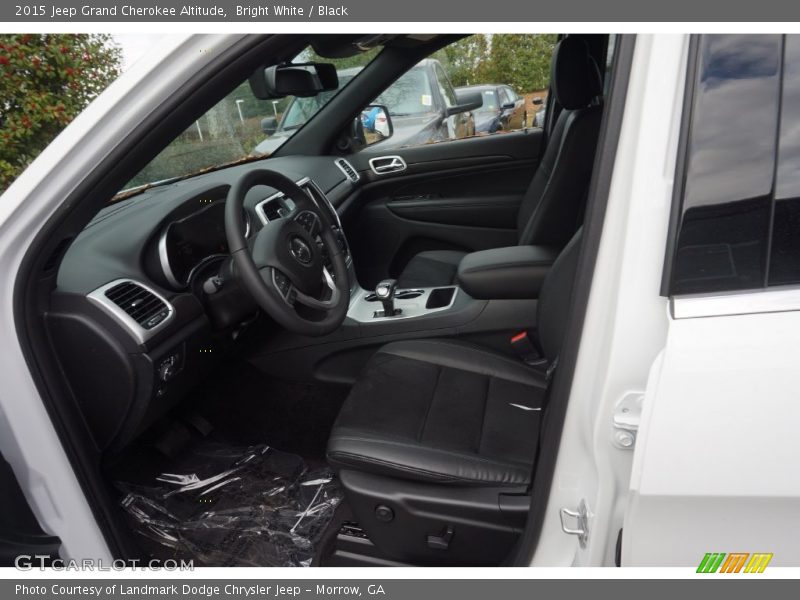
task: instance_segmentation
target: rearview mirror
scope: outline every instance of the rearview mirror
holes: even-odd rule
[[[478,91],[466,90],[464,91],[456,91],[456,96],[458,104],[447,109],[446,116],[450,116],[477,109],[483,105],[483,95]]]
[[[369,105],[363,109],[359,117],[364,133],[367,146],[392,136],[393,132],[393,124],[387,107],[383,105]]]
[[[265,117],[261,122],[261,129],[266,135],[270,135],[274,134],[277,129],[278,123],[277,118],[273,117]]]
[[[277,65],[257,70],[249,79],[250,86],[255,97],[261,99],[270,99],[281,98],[289,95],[301,97],[311,97],[325,91],[330,91],[338,89],[338,76],[335,66],[329,63],[303,63],[301,64],[291,64]]]

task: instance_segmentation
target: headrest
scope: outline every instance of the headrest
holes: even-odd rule
[[[557,100],[562,107],[568,110],[573,110],[587,107],[595,98],[602,93],[602,85],[598,68],[589,53],[587,43],[581,38],[570,36],[559,41],[556,45],[554,51],[551,70],[551,86]]]

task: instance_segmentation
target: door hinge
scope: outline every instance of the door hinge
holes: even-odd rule
[[[562,530],[568,534],[577,536],[581,548],[585,548],[589,535],[588,519],[589,515],[585,500],[581,499],[577,511],[562,507],[560,510],[560,517]]]
[[[635,445],[637,433],[639,428],[644,398],[644,393],[640,392],[629,392],[622,397],[615,407],[613,415],[613,424],[614,428],[613,439],[613,444],[617,447],[623,449],[633,449]]]

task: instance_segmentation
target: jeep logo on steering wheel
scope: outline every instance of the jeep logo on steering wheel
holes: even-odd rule
[[[289,249],[290,253],[297,261],[303,265],[310,265],[312,261],[312,251],[310,247],[303,239],[298,236],[292,236],[289,241]]]

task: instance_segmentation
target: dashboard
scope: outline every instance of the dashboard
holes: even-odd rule
[[[349,254],[337,210],[358,188],[358,172],[351,177],[333,157],[288,157],[236,166],[155,188],[101,210],[68,247],[59,267],[56,286],[46,320],[63,369],[70,382],[98,448],[120,449],[185,396],[237,341],[237,332],[247,327],[259,312],[249,295],[243,309],[240,289],[233,285],[214,295],[204,293],[203,283],[230,263],[225,228],[225,205],[229,188],[250,169],[271,168],[296,181],[338,227],[339,244]],[[293,215],[293,202],[268,186],[256,186],[247,193],[242,211],[247,235],[251,241],[268,221]],[[94,356],[92,361],[73,349],[83,347]]]

